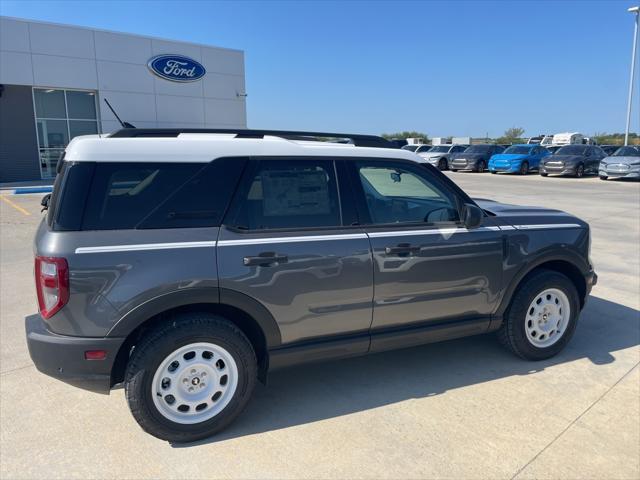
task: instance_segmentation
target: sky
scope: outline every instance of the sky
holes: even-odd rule
[[[248,127],[253,128],[334,131],[378,134],[412,129],[432,136],[500,136],[508,127],[523,127],[526,135],[575,131],[585,133],[624,132],[633,34],[633,15],[626,11],[635,1],[424,1],[420,2],[354,1],[260,1],[60,1],[0,0],[0,15],[91,27],[245,50]],[[631,131],[640,131],[640,77],[636,74]]]

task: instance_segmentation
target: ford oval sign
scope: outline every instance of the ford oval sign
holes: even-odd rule
[[[201,79],[206,73],[204,66],[191,58],[179,55],[159,55],[149,59],[148,66],[153,73],[158,76],[167,80],[178,82],[191,82]]]

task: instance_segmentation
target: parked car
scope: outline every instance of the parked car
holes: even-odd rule
[[[352,148],[307,140],[315,133],[304,133],[304,141],[290,139],[300,133],[239,130],[234,138],[229,130],[124,129],[110,135],[75,137],[66,148],[45,217],[35,235],[35,282],[40,313],[25,319],[29,352],[37,370],[73,385],[106,394],[120,383],[134,418],[147,433],[175,443],[205,439],[229,425],[246,406],[257,380],[264,381],[270,370],[304,362],[353,356],[495,331],[502,344],[526,360],[546,360],[561,351],[573,336],[580,312],[597,278],[590,262],[590,229],[586,222],[560,211],[474,200],[431,165],[418,165],[415,153],[388,148],[386,139],[352,135]],[[62,418],[74,414],[75,405],[60,403],[54,412]],[[47,388],[29,377],[29,389]]]
[[[581,177],[585,174],[593,173],[597,174],[600,162],[606,155],[600,147],[591,145],[574,144],[564,146],[558,150],[552,155],[545,158],[541,161],[539,171],[541,175],[546,177],[550,174],[565,175],[569,175],[577,177]]]
[[[503,146],[491,144],[470,145],[464,152],[452,154],[449,157],[448,166],[451,171],[455,172],[459,170],[469,171],[484,172],[488,164],[489,160],[493,155],[505,151]]]
[[[409,143],[405,140],[407,139],[401,139],[395,138],[389,140],[393,147],[398,148],[402,148],[402,147],[407,145]]]
[[[437,145],[425,152],[416,152],[421,158],[423,162],[436,166],[440,170],[446,170],[448,167],[448,159],[451,154],[463,152],[469,146],[456,144],[456,145],[447,144],[445,145]]]
[[[640,178],[640,147],[636,146],[624,146],[618,148],[613,154],[605,158],[600,162],[599,169],[599,175],[602,180],[606,180],[609,178]]]
[[[512,173],[517,173],[524,175],[533,170],[538,170],[540,161],[544,158],[550,155],[549,151],[543,147],[533,144],[517,144],[508,148],[502,153],[493,155],[489,161],[488,168],[490,172],[494,174],[499,172]]]
[[[559,145],[549,145],[545,147],[551,154],[554,154],[558,150],[563,147]]]
[[[608,156],[612,155],[622,146],[618,145],[601,145],[600,147],[607,155]]]
[[[422,144],[414,151],[414,153],[419,154],[424,154],[427,152],[432,151],[430,150],[434,147],[432,145]]]

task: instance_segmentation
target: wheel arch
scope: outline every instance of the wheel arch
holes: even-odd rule
[[[500,327],[504,313],[510,305],[515,293],[520,287],[531,275],[540,270],[548,270],[557,272],[566,276],[575,286],[579,294],[580,308],[584,308],[587,294],[587,281],[585,276],[584,269],[581,269],[578,263],[567,257],[553,257],[551,258],[543,258],[523,268],[511,281],[511,286],[506,293],[503,298],[491,324],[491,330],[496,329]]]
[[[280,330],[274,318],[264,306],[247,295],[229,289],[187,289],[157,297],[147,302],[124,316],[111,330],[108,336],[126,338],[115,357],[111,375],[111,386],[122,382],[131,352],[137,343],[149,329],[176,314],[187,312],[205,312],[223,317],[239,327],[250,341],[256,353],[260,380],[265,382],[269,361],[269,350],[281,344]]]

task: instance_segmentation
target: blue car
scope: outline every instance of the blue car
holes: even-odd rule
[[[490,159],[488,165],[489,171],[494,174],[499,172],[512,173],[518,173],[524,175],[533,170],[538,170],[540,162],[545,157],[550,155],[550,152],[542,146],[530,144],[517,144],[509,147],[502,153],[493,155]]]

